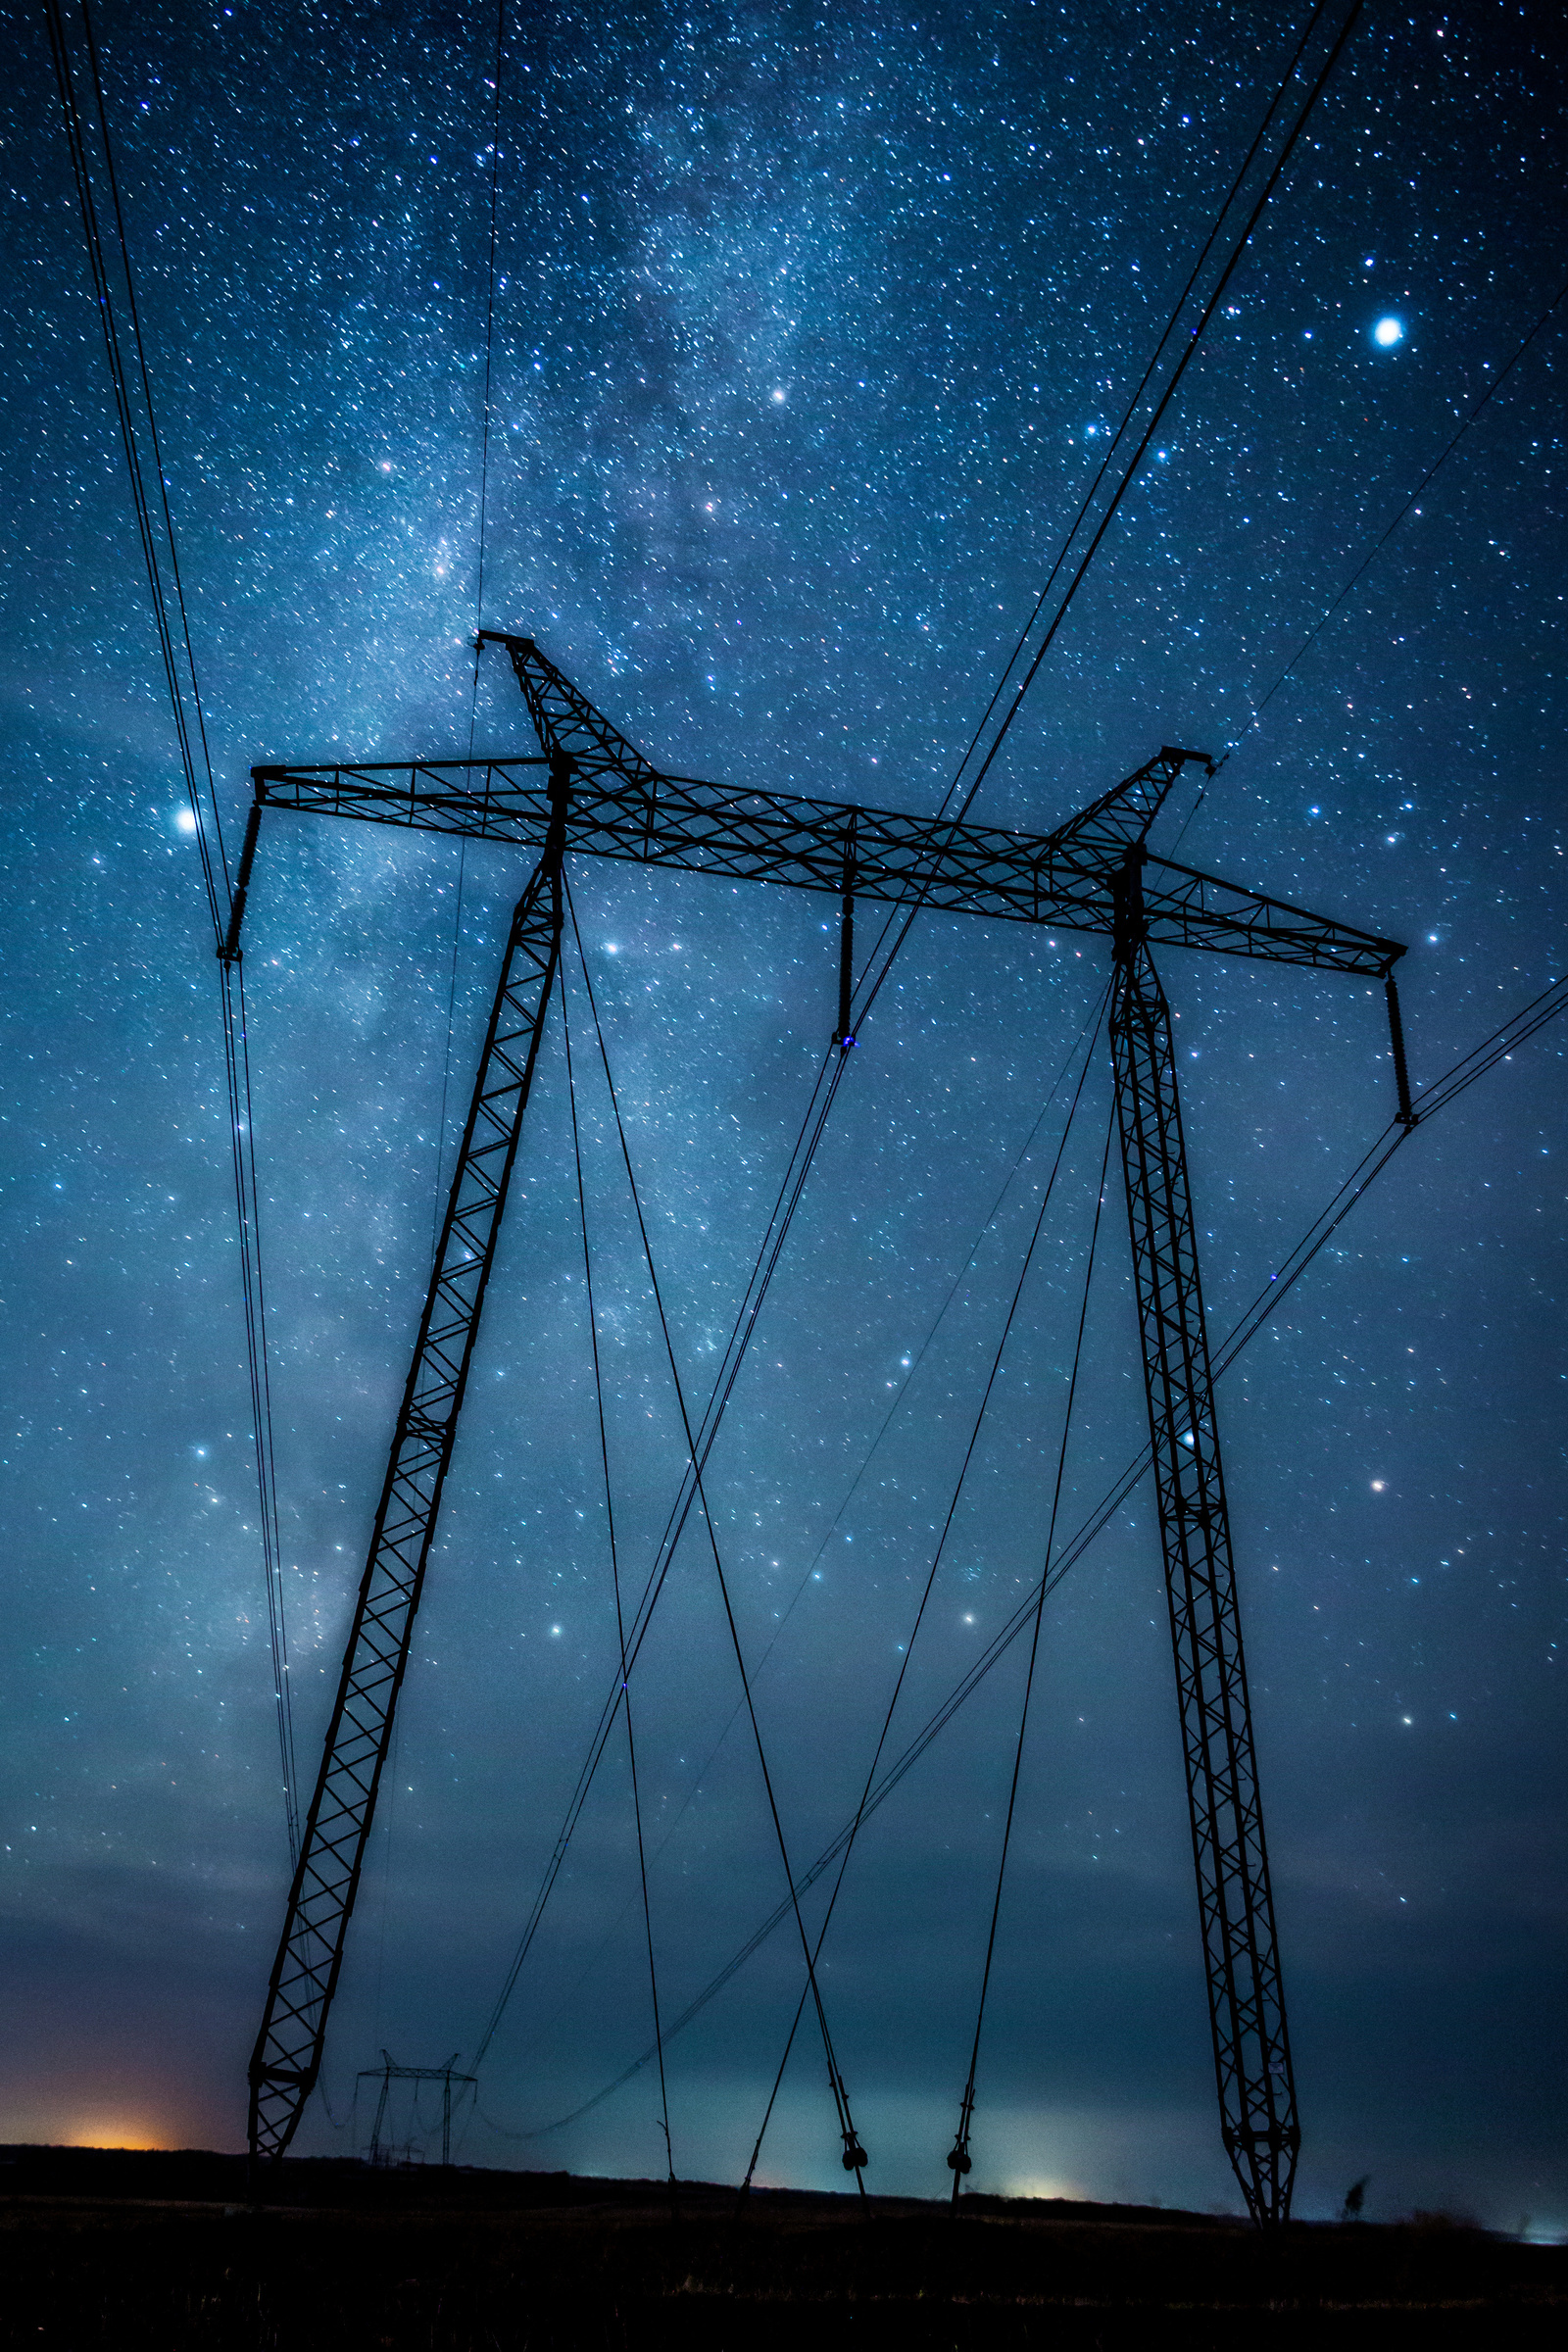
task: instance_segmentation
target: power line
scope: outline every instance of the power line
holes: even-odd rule
[[[239,954],[226,940],[234,906],[160,438],[96,40],[87,0],[79,3],[102,159],[125,288],[126,320],[158,487],[158,510],[179,629],[176,641],[157,526],[142,466],[135,401],[122,344],[94,190],[88,143],[75,92],[71,50],[60,0],[45,0],[50,44],[79,204],[93,296],[99,315],[164,672],[219,960],[225,1082],[269,1628],[285,1821],[292,1862],[298,1860],[297,1788],[272,1424],[247,1031]],[[194,738],[186,708],[186,691],[195,718]],[[197,743],[206,784],[197,771]]]
[[[954,817],[955,827],[966,816],[1133,481],[1171,402],[1359,16],[1363,0],[1354,0],[1210,292],[1129,460],[1055,608],[1026,671]],[[1300,60],[1325,11],[1327,0],[1315,6],[1250,149],[1225,197],[1213,225],[1087,494],[1061,543],[1050,575],[937,813],[944,816],[968,760],[1102,486],[1117,448],[1131,430],[1143,399],[1298,69]],[[868,1012],[924,903],[923,892],[905,913],[896,938],[864,995],[860,1018]],[[885,921],[870,962],[874,964],[897,918],[892,914]]]
[[[754,1684],[760,1677],[812,1580],[814,1571],[893,1422],[909,1398],[915,1379],[1021,1167],[1025,1163],[1051,1108],[1103,1010],[1103,997],[1086,1020],[1052,1081],[1043,1106],[1013,1161],[941,1304],[912,1356],[908,1378],[899,1392],[865,1452],[817,1547],[752,1672]],[[681,1805],[665,1829],[655,1853],[656,1862],[670,1841],[743,1712],[743,1702],[739,1701],[694,1777]],[[614,1692],[606,1702],[607,1715],[614,1703]],[[597,1952],[584,1974],[590,1973],[598,1958]],[[841,1067],[844,1056],[834,1056]]]
[[[676,1493],[639,1611],[630,1652],[633,1661],[696,1496],[696,1479],[714,1443],[773,1278],[848,1059],[835,1046],[819,1067],[800,1131],[700,1425],[698,1447]],[[962,822],[1149,445],[1361,8],[1355,0],[1167,384],[1149,424],[954,822]],[[947,807],[1122,440],[1290,87],[1303,54],[1325,11],[1327,0],[1318,0],[1103,461],[1088,495],[1061,545],[1043,593],[947,791],[938,816]],[[603,1707],[563,1824],[485,2038],[492,2033],[535,1936],[608,1737],[616,1698],[612,1691]],[[855,994],[858,1006],[854,1031],[862,1026],[924,902],[920,896],[905,915],[891,949],[883,950],[897,914],[885,920]]]
[[[1082,1068],[1050,1175],[961,1459],[912,1626],[902,1647],[902,1659],[872,1757],[866,1773],[859,1804],[843,1850],[839,1871],[817,1935],[815,1958],[820,1959],[883,1751],[988,1413],[1008,1342],[1045,1225],[1093,1060],[1092,1044]],[[801,2016],[799,2008],[785,2046],[743,2184],[743,2194],[751,2186],[769,2121],[781,2086]],[[1108,982],[1092,1020],[1096,1040],[1111,993]]]
[[[1293,654],[1253,710],[1246,726],[1217,763],[1215,773],[1261,721],[1264,712],[1377,558],[1396,533],[1517,365],[1568,296],[1567,277],[1469,410],[1446,445]]]
[[[696,1482],[714,1442],[772,1279],[848,1057],[835,1050],[821,1065],[775,1212],[760,1248],[700,1429],[699,1442],[670,1514],[639,1618],[632,1658],[662,1589],[664,1575],[696,1497]],[[966,814],[1128,489],[1360,13],[1361,0],[1354,0],[1275,160],[1132,455],[954,821],[957,825]],[[1279,110],[1327,3],[1318,0],[1136,393],[1088,496],[1065,538],[1030,623],[1031,628],[1137,409]],[[612,1693],[594,1735],[564,1826],[486,2036],[493,2030],[537,1929],[605,1743],[613,1707]],[[922,893],[905,914],[891,948],[883,949],[896,916],[888,916],[857,991],[856,1035],[865,1021],[924,903]],[[983,719],[942,803],[943,814],[985,723]],[[988,717],[1017,658],[1016,649],[987,710]]]
[[[1182,353],[1052,618],[965,798],[960,814],[966,811],[992,764],[1128,490],[1254,231],[1361,12],[1362,0],[1354,1],[1268,174]],[[1299,49],[1281,86],[1281,97],[1296,74]],[[1322,10],[1316,10],[1306,31],[1309,35]],[[1271,105],[1264,128],[1276,109]]]
[[[1414,1124],[1391,1121],[1243,1313],[1212,1359],[1216,1381],[1236,1361],[1396,1153],[1415,1132],[1568,1007],[1568,976],[1555,981],[1419,1094]],[[975,1662],[894,1761],[856,1815],[819,1853],[794,1887],[797,1900],[832,1866],[860,1822],[882,1806],[1030,1623],[1043,1594],[1053,1592],[1141,1483],[1152,1457],[1147,1445],[1081,1525]],[[702,2013],[789,1914],[787,1905],[779,1905],[664,2030],[665,2046]],[[597,2107],[641,2072],[654,2056],[651,2046],[579,2107],[523,2136],[535,2137],[569,2125]]]
[[[1224,198],[1207,236],[1169,316],[1141,377],[1106,447],[1099,466],[1073,519],[1062,538],[1045,583],[956,769],[937,815],[942,816],[955,792],[1065,563],[1074,540],[1092,510],[1120,446],[1130,429],[1152,377],[1219,238],[1224,221],[1238,198],[1329,0],[1317,0],[1250,147]]]
[[[697,1433],[696,1469],[705,1468],[780,1255],[847,1057],[833,1048],[823,1061],[781,1182],[747,1289],[737,1312],[720,1369]],[[602,1707],[525,1923],[481,2036],[477,2056],[487,2051],[535,1938],[612,1729],[620,1689],[618,1676]],[[627,1644],[627,1672],[634,1668],[697,1496],[693,1463],[687,1461],[633,1619]]]
[[[77,191],[95,303],[99,313],[172,719],[176,734],[216,944],[222,944],[229,893],[200,702],[156,424],[95,40],[86,0],[80,6],[104,165],[126,289],[127,318],[154,456],[171,571],[177,603],[207,779],[206,796],[199,783],[155,524],[141,461],[134,400],[126,370],[98,216],[86,137],[75,93],[70,47],[59,0],[45,0],[51,48]]]

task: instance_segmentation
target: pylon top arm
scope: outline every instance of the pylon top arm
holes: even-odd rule
[[[1203,752],[1167,745],[1147,764],[1055,830],[1052,838],[1064,850],[1098,851],[1119,858],[1131,848],[1144,846],[1151,826],[1169,793],[1189,764],[1200,765],[1207,778],[1215,772],[1216,761]]]
[[[543,654],[533,639],[491,630],[480,630],[475,641],[478,649],[491,642],[507,649],[542,748],[548,757],[569,756],[576,771],[587,779],[612,773],[629,784],[651,790],[660,782],[659,771]]]
[[[506,647],[545,755],[570,757],[577,771],[591,779],[611,774],[652,793],[661,781],[660,772],[558,669],[533,639],[494,630],[479,630],[475,647],[491,643]],[[1107,853],[1118,857],[1143,842],[1163,802],[1189,763],[1200,764],[1210,777],[1216,765],[1210,755],[1165,745],[1153,759],[1055,830],[1052,838],[1060,851]]]

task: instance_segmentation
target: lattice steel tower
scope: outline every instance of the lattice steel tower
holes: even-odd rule
[[[657,770],[526,638],[482,632],[510,654],[541,749],[518,759],[258,767],[225,955],[235,956],[263,809],[290,809],[536,847],[540,853],[512,923],[251,2070],[250,2142],[254,2156],[280,2157],[315,2086],[491,1265],[561,949],[563,858],[585,855],[831,893],[850,914],[856,898],[1104,935],[1113,955],[1110,1038],[1223,2139],[1253,2218],[1271,2224],[1288,2216],[1299,2135],[1170,1024],[1152,951],[1157,944],[1343,972],[1386,983],[1401,1117],[1411,1115],[1392,973],[1402,947],[1150,854],[1147,834],[1172,785],[1204,755],[1171,746],[1054,833],[1036,835],[724,787]]]

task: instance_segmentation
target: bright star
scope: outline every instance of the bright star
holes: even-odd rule
[[[1373,339],[1382,348],[1392,348],[1404,338],[1404,329],[1400,320],[1394,316],[1387,316],[1377,321],[1373,329]]]

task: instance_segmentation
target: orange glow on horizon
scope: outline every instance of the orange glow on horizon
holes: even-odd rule
[[[57,2145],[105,2150],[161,2151],[172,2144],[159,2127],[140,2117],[109,2114],[89,2116],[73,2122]]]

